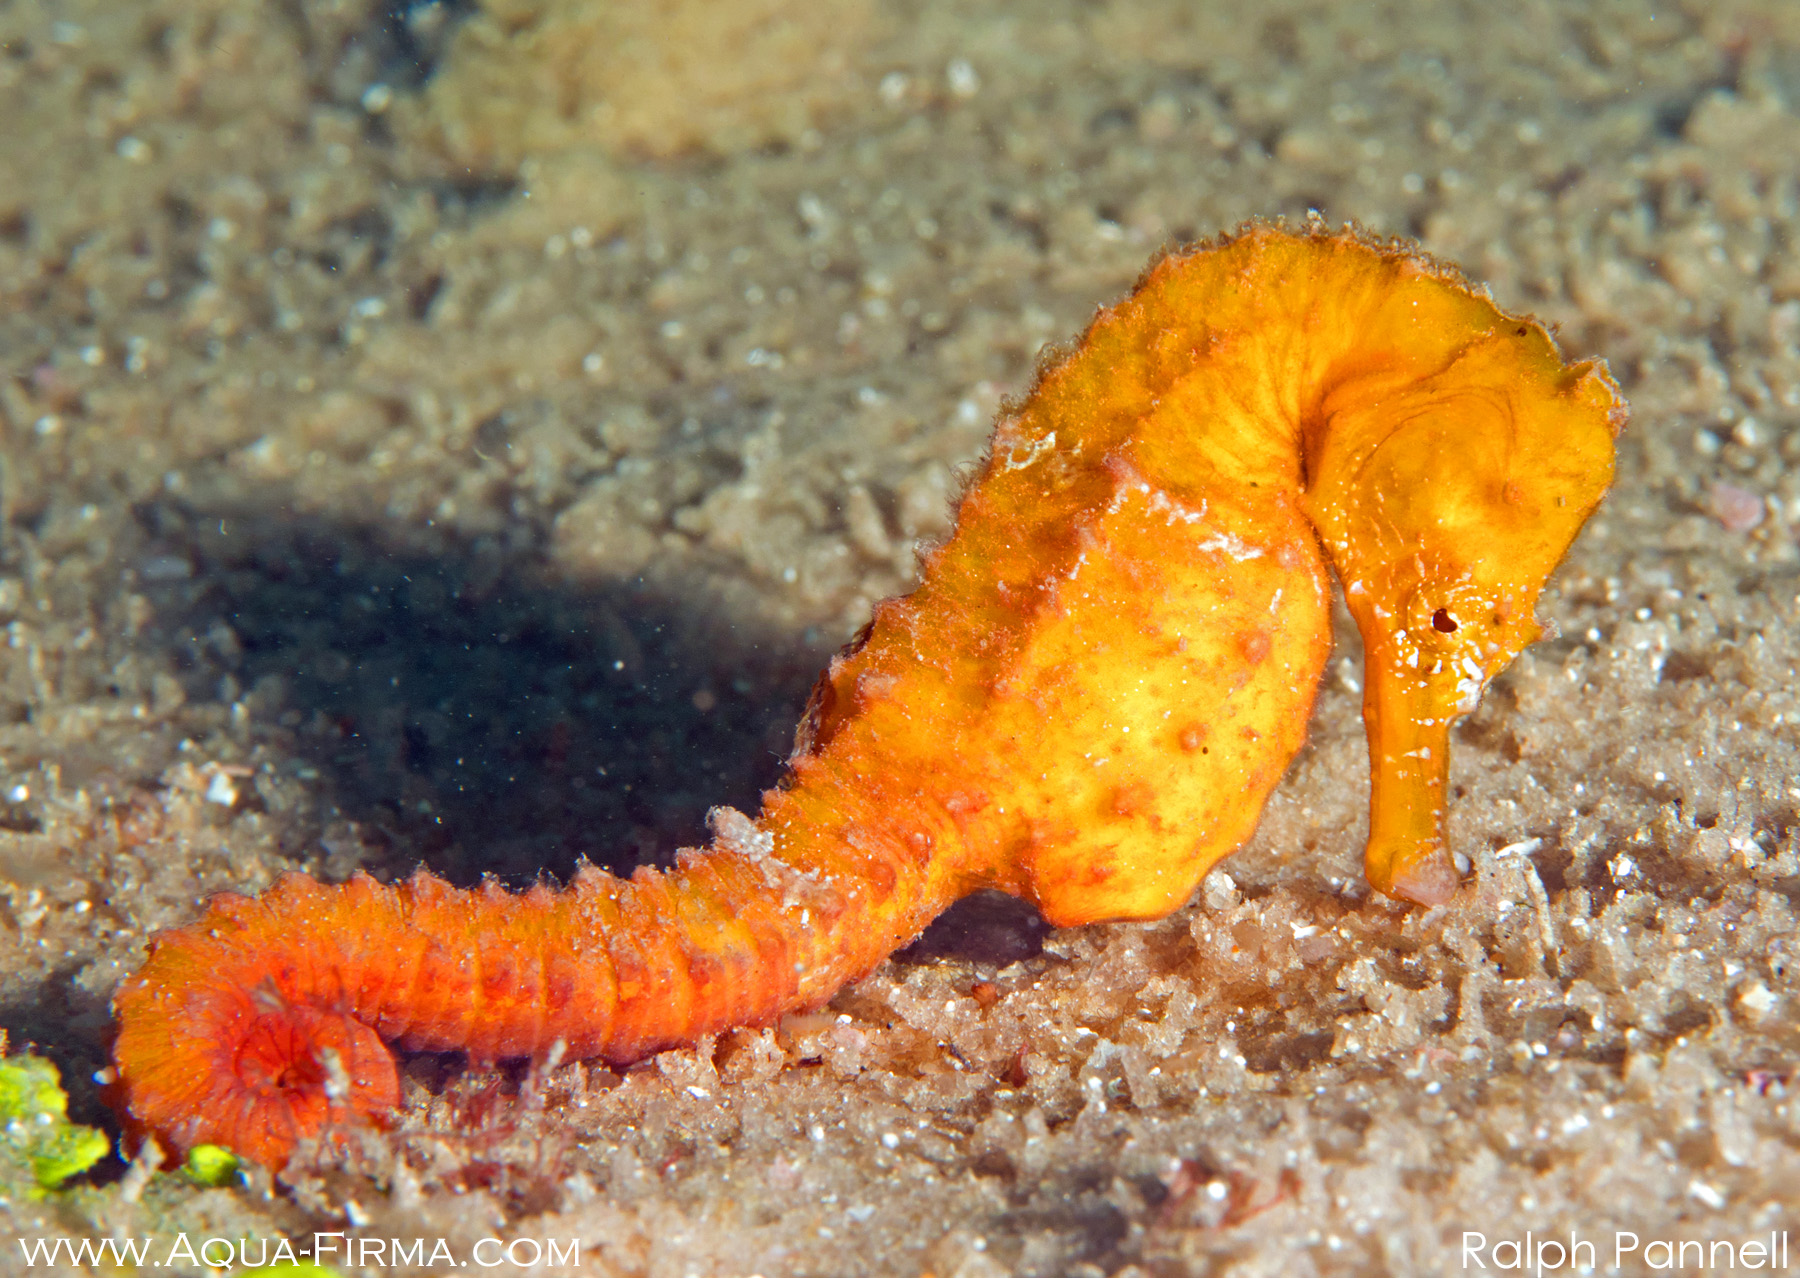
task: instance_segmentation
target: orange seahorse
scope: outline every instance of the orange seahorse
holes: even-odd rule
[[[1357,234],[1252,225],[1221,241],[1165,257],[1069,351],[1046,363],[1032,395],[1001,413],[986,462],[912,594],[888,601],[819,681],[783,783],[765,795],[759,818],[715,809],[711,846],[623,880],[589,869],[562,891],[456,890],[423,871],[392,887],[362,875],[334,887],[291,873],[258,898],[220,895],[196,924],[158,936],[146,965],[117,992],[116,1073],[130,1125],[180,1149],[209,1141],[279,1167],[299,1139],[385,1114],[399,1095],[391,1043],[406,1050],[464,1050],[474,1063],[560,1052],[618,1063],[822,1001],[879,963],[961,895],[989,886],[1027,897],[1054,925],[1158,917],[1182,905],[1210,866],[1250,836],[1265,799],[1300,745],[1330,644],[1329,575],[1334,568],[1365,642],[1367,724],[1373,776],[1366,874],[1376,889],[1423,904],[1446,901],[1458,882],[1442,833],[1449,726],[1538,632],[1536,595],[1609,485],[1624,402],[1602,363],[1566,364],[1541,324],[1510,315],[1419,250]]]

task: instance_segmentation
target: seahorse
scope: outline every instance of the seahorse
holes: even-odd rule
[[[817,1004],[876,966],[961,895],[992,887],[1026,898],[1055,926],[1159,917],[1183,905],[1212,864],[1244,843],[1302,739],[1330,647],[1330,579],[1334,570],[1365,644],[1365,712],[1372,776],[1366,874],[1375,889],[1425,906],[1448,901],[1459,882],[1443,831],[1450,726],[1540,629],[1533,612],[1542,586],[1608,488],[1625,402],[1601,361],[1565,362],[1542,324],[1510,314],[1416,247],[1345,230],[1258,224],[1163,258],[1072,347],[1045,360],[1031,395],[1005,408],[948,539],[924,559],[917,589],[885,603],[818,681],[783,782],[765,794],[758,817],[715,808],[710,845],[621,879],[588,867],[563,888],[456,890],[424,871],[390,886],[361,874],[338,886],[289,873],[261,896],[218,895],[195,924],[162,934],[115,998],[117,1086],[130,1128],[178,1150],[213,1142],[279,1168],[300,1140],[384,1120],[399,1094],[393,1050],[462,1050],[474,1064],[553,1054],[618,1063]]]

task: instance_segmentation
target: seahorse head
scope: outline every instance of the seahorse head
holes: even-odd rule
[[[1623,423],[1623,400],[1602,363],[1564,365],[1543,328],[1496,313],[1496,323],[1432,376],[1403,378],[1385,369],[1348,381],[1324,398],[1310,463],[1306,508],[1328,550],[1365,643],[1365,709],[1375,781],[1367,871],[1381,890],[1429,904],[1446,900],[1456,881],[1440,833],[1449,725],[1475,707],[1488,682],[1541,632],[1534,613],[1537,596],[1611,482],[1614,437]]]

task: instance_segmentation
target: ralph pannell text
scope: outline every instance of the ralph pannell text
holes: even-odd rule
[[[1647,1239],[1632,1231],[1615,1231],[1609,1240],[1584,1238],[1573,1230],[1566,1238],[1540,1237],[1529,1231],[1522,1237],[1491,1238],[1480,1231],[1464,1230],[1461,1243],[1461,1269],[1468,1272],[1524,1272],[1539,1276],[1564,1270],[1575,1273],[1684,1271],[1717,1274],[1741,1270],[1780,1272],[1789,1271],[1789,1239],[1785,1229],[1738,1240]]]

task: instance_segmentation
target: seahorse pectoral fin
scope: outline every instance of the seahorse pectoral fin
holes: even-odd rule
[[[1435,689],[1412,672],[1372,661],[1367,670],[1364,716],[1371,757],[1371,827],[1365,855],[1366,874],[1372,886],[1386,894],[1429,906],[1448,902],[1460,882],[1444,835],[1445,796],[1449,756],[1449,728],[1456,715],[1445,707]]]

